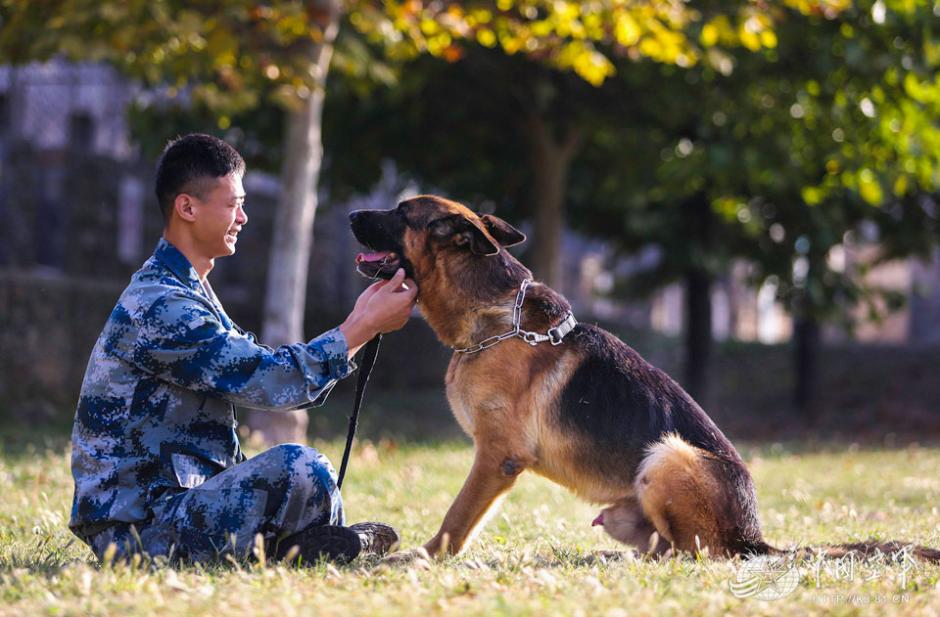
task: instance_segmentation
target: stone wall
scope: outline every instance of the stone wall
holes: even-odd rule
[[[73,409],[89,354],[100,331],[121,290],[121,284],[85,278],[70,277],[55,273],[23,273],[0,270],[0,350],[0,410],[20,418],[47,420],[62,413],[63,408]]]
[[[20,272],[0,269],[0,403],[0,416],[33,421],[67,420],[73,414],[90,351],[126,282],[71,276],[49,271]],[[373,376],[374,386],[384,388],[441,387],[449,355],[422,320],[414,318],[406,328],[387,337],[383,345],[379,368]],[[312,306],[307,315],[306,331],[311,336],[337,325],[344,316],[336,312],[319,311]],[[249,323],[258,321],[258,307],[252,303],[226,303],[230,314],[248,316]],[[394,362],[388,358],[408,359]]]

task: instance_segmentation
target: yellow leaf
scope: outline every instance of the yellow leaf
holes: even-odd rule
[[[505,32],[501,32],[499,38],[500,44],[502,48],[508,55],[512,55],[518,52],[523,47],[523,41],[521,37],[517,37]]]
[[[872,171],[866,168],[861,170],[858,178],[859,182],[858,186],[859,194],[865,201],[874,206],[881,205],[883,198],[883,192],[879,182]]]
[[[486,47],[493,47],[496,43],[496,37],[492,30],[484,28],[477,31],[476,36],[478,42],[482,45]]]
[[[489,10],[483,9],[473,10],[471,13],[478,23],[489,23],[492,18],[492,14]]]
[[[424,34],[429,36],[434,34],[440,30],[439,26],[435,20],[427,18],[422,18],[420,25],[421,30]]]
[[[770,49],[777,47],[777,37],[775,33],[771,30],[763,30],[760,34],[760,41],[763,46]]]
[[[548,35],[552,32],[552,24],[545,20],[540,20],[532,23],[531,27],[531,31],[532,35],[538,38],[546,37]]]
[[[639,41],[641,33],[640,27],[632,16],[624,14],[617,21],[615,31],[615,35],[618,43],[626,47],[633,46]]]
[[[663,53],[663,48],[659,41],[649,37],[645,37],[640,44],[640,52],[647,56],[654,59],[658,59]]]
[[[706,47],[714,46],[719,41],[719,31],[716,25],[710,22],[703,27],[700,39],[701,43]]]
[[[822,201],[823,195],[823,191],[817,187],[804,187],[801,192],[802,198],[807,205],[813,206],[817,205]]]
[[[761,47],[761,42],[759,36],[744,27],[741,27],[738,34],[742,45],[751,51],[758,51]]]
[[[908,183],[908,179],[906,175],[900,175],[896,180],[894,184],[893,191],[895,196],[902,197],[907,191]]]

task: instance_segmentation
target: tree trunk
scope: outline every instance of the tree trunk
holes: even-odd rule
[[[820,348],[820,329],[818,321],[813,316],[805,315],[797,318],[794,327],[794,340],[795,384],[794,401],[804,418],[811,422],[816,420],[816,405],[818,390],[818,360]]]
[[[527,121],[527,129],[529,136],[533,182],[532,193],[535,207],[533,237],[534,243],[532,265],[535,275],[549,286],[559,288],[562,282],[562,272],[559,257],[564,226],[564,207],[568,173],[571,161],[581,144],[581,133],[575,128],[569,128],[561,142],[557,141],[551,126],[538,114],[533,114]]]
[[[794,326],[793,338],[794,344],[794,402],[804,419],[811,423],[815,422],[818,418],[817,400],[818,388],[819,357],[821,342],[817,305],[811,292],[812,286],[818,283],[814,280],[824,271],[823,261],[826,256],[818,254],[818,247],[812,246],[806,257],[808,264],[804,285],[793,306]]]
[[[704,407],[708,406],[710,367],[712,344],[712,313],[711,294],[713,275],[702,263],[706,255],[714,254],[715,248],[715,217],[705,193],[698,193],[685,203],[683,209],[683,219],[684,235],[688,244],[687,249],[692,257],[684,270],[685,288],[685,346],[684,385],[689,394]]]
[[[685,277],[685,349],[686,347],[684,372],[685,390],[703,406],[707,405],[709,373],[712,343],[712,311],[710,294],[712,282],[711,277],[705,270],[693,268],[687,271]]]
[[[274,221],[266,288],[261,341],[273,346],[304,341],[303,327],[308,269],[313,240],[313,227],[317,206],[317,187],[322,158],[321,124],[326,81],[339,21],[339,6],[332,2],[328,21],[324,28],[323,41],[312,49],[311,73],[316,77],[316,85],[296,109],[288,111],[284,162],[282,172],[282,186]],[[252,432],[252,439],[260,438],[267,445],[286,442],[304,443],[309,419],[305,410],[277,413],[254,411],[247,413],[246,424]]]

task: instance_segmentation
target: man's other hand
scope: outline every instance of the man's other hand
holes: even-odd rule
[[[339,328],[346,338],[350,356],[356,353],[361,346],[379,333],[386,333],[402,328],[408,320],[416,300],[417,287],[414,281],[405,278],[405,271],[399,268],[391,279],[374,283],[360,294],[351,313]]]

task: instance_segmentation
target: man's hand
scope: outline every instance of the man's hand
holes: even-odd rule
[[[405,278],[405,271],[399,268],[390,280],[373,283],[358,298],[351,313],[339,327],[346,339],[350,357],[356,353],[360,347],[379,333],[389,332],[402,328],[408,320],[416,300],[417,287],[414,281]]]

